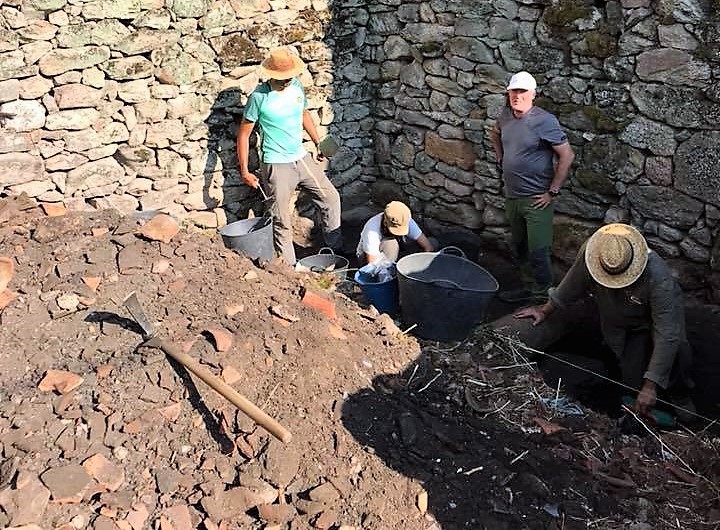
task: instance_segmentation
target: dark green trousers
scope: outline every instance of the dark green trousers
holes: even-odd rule
[[[505,214],[510,227],[512,240],[512,249],[520,267],[521,277],[525,287],[529,290],[544,295],[552,284],[551,251],[553,236],[553,219],[554,209],[552,203],[543,209],[532,208],[533,197],[507,198],[505,204]]]

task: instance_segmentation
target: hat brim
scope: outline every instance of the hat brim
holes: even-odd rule
[[[269,58],[266,59],[261,63],[260,68],[262,76],[269,79],[286,80],[297,76],[306,68],[304,63],[298,56],[292,55],[293,67],[289,70],[280,71],[278,70],[274,70],[268,67],[269,62]]]
[[[409,224],[401,226],[395,227],[386,226],[388,227],[387,228],[390,233],[391,234],[395,236],[406,236],[409,232]]]
[[[506,91],[515,90],[536,90],[536,87],[532,88],[528,87],[523,84],[520,84],[516,85],[509,85],[506,90]]]
[[[648,261],[649,249],[646,241],[640,232],[633,227],[620,223],[613,223],[600,228],[590,237],[586,245],[585,254],[585,263],[592,278],[602,286],[613,289],[618,289],[626,287],[632,284],[641,276],[645,269]],[[611,234],[621,236],[627,239],[632,246],[633,254],[633,259],[625,271],[618,274],[609,274],[602,266],[599,259],[600,250],[599,245],[603,234]]]

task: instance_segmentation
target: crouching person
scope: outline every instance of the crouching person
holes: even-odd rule
[[[373,263],[384,257],[393,262],[397,262],[401,253],[408,254],[419,250],[427,252],[435,251],[437,244],[425,235],[413,219],[409,207],[400,201],[392,201],[386,205],[384,211],[370,218],[363,227],[357,249],[357,255],[361,264]]]
[[[694,386],[690,376],[692,353],[686,336],[684,308],[681,291],[665,261],[649,249],[646,241],[639,231],[628,225],[617,223],[600,227],[580,249],[574,263],[558,286],[549,290],[549,300],[544,304],[518,310],[514,316],[518,318],[532,318],[535,326],[548,319],[565,319],[562,310],[585,296],[592,296],[599,314],[603,339],[616,356],[619,374],[623,384],[637,392],[636,409],[646,415],[656,403],[658,390],[675,405],[675,412],[682,421],[690,421],[695,408],[689,397],[689,390]]]

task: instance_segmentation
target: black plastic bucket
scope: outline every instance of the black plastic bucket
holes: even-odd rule
[[[329,247],[325,247],[320,250],[318,254],[303,258],[297,261],[296,270],[303,271],[309,271],[319,273],[328,273],[333,274],[340,279],[346,279],[349,261],[342,256],[336,255]]]
[[[257,259],[268,260],[272,259],[274,254],[273,235],[273,226],[271,217],[260,217],[237,221],[229,224],[221,228],[219,232],[226,247],[235,250],[239,253],[251,259]]]
[[[484,320],[487,306],[499,288],[498,282],[488,271],[466,258],[461,250],[449,247],[435,253],[417,253],[401,258],[397,264],[401,316],[405,324],[409,326],[416,324],[413,333],[422,338],[441,341],[463,340],[475,326]],[[448,253],[452,249],[458,251],[460,255],[452,255]]]

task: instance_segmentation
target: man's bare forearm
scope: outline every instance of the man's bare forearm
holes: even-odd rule
[[[570,168],[575,158],[574,150],[567,144],[561,149],[556,149],[557,159],[553,178],[549,189],[558,190],[562,187],[568,176]]]
[[[303,127],[310,137],[313,143],[316,145],[319,143],[319,137],[316,126],[311,114],[308,110],[303,110]]]
[[[239,169],[241,174],[247,174],[249,171],[248,165],[249,157],[249,139],[255,123],[244,121],[241,124],[238,132],[236,145],[237,151]]]

